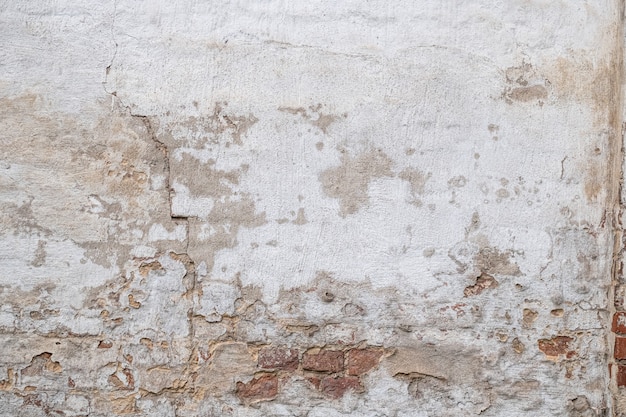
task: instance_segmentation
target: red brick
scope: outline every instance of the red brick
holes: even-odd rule
[[[617,387],[626,386],[626,366],[618,365],[616,365],[617,369],[616,378]]]
[[[104,341],[100,341],[97,347],[101,349],[107,349],[112,347],[113,346],[112,342],[107,340],[102,340]]]
[[[383,351],[379,349],[368,348],[364,349],[351,349],[347,354],[347,375],[361,375],[367,372],[376,366],[377,366],[382,355]]]
[[[573,339],[567,336],[556,336],[551,339],[542,339],[538,340],[538,347],[547,357],[551,358],[555,358],[561,355],[567,355],[568,358],[574,356],[576,352],[569,349],[569,344]]]
[[[626,359],[626,337],[621,337],[617,336],[615,337],[614,354],[614,358],[622,360],[622,359]]]
[[[307,379],[315,388],[319,390],[321,381],[320,378],[314,377],[308,377]]]
[[[299,359],[299,351],[296,349],[292,349],[277,347],[262,348],[258,356],[258,365],[263,369],[271,369],[292,371],[298,369]]]
[[[303,355],[302,362],[303,369],[312,371],[325,372],[339,372],[343,370],[344,360],[343,351],[326,350],[322,350],[317,353],[306,353]]]
[[[270,400],[276,397],[278,393],[278,379],[276,375],[265,375],[258,378],[256,378],[247,383],[237,382],[236,389],[236,395],[243,401],[257,401]]]
[[[626,312],[618,312],[614,314],[612,324],[612,332],[623,334],[626,334]]]
[[[358,377],[350,376],[345,377],[325,377],[321,382],[320,387],[323,394],[334,399],[340,398],[349,390],[359,392],[363,390],[360,379]]]

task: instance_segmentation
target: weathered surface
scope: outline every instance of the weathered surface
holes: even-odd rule
[[[622,1],[552,2],[523,1],[213,2],[144,0],[28,2],[19,0],[0,5],[0,401],[0,415],[179,416],[217,415],[404,416],[604,415],[626,413],[625,287],[621,274],[621,139]]]

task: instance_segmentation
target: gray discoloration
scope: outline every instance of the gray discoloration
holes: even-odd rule
[[[509,191],[503,188],[496,190],[496,194],[498,198],[508,198],[510,195]]]
[[[294,219],[292,223],[298,225],[303,225],[309,222],[307,220],[306,218],[304,208],[299,208],[297,214],[296,218]]]
[[[223,170],[215,168],[215,160],[211,159],[204,163],[191,155],[184,153],[182,157],[181,161],[176,163],[175,181],[180,183],[187,187],[193,195],[201,196],[220,197],[226,197],[232,195],[234,186],[238,185],[242,174],[245,170],[243,167],[236,170]]]
[[[320,104],[308,106],[308,109],[301,107],[296,108],[290,107],[279,107],[280,111],[296,115],[300,115],[306,122],[318,128],[326,135],[330,126],[341,118],[337,116],[327,113],[321,111],[323,106]],[[322,150],[321,149],[318,145],[318,150]],[[343,118],[347,117],[344,114]]]
[[[491,274],[495,274],[515,276],[521,275],[521,271],[517,265],[510,260],[512,253],[508,251],[503,252],[496,248],[492,247],[482,247],[475,256],[474,259],[476,267],[481,271]]]
[[[506,93],[506,97],[512,101],[525,102],[546,99],[548,95],[548,93],[545,87],[541,85],[533,85],[535,86],[521,87],[517,87],[512,89]]]
[[[548,91],[543,80],[532,65],[523,61],[521,65],[507,68],[505,72],[506,80],[509,85],[506,89],[503,94],[506,102],[510,104],[514,102],[527,102],[545,100],[548,98]],[[490,131],[494,133],[491,128]]]
[[[241,200],[233,201],[220,201],[216,202],[207,219],[208,223],[214,226],[219,225],[230,225],[230,227],[258,227],[266,222],[265,213],[256,213],[256,209],[254,204],[250,197],[244,196]],[[236,229],[231,234],[236,235]]]
[[[197,263],[204,261],[209,272],[213,269],[215,254],[219,251],[226,248],[233,248],[238,244],[237,235],[241,227],[250,228],[258,227],[268,223],[264,212],[258,213],[252,199],[248,196],[242,196],[240,200],[232,200],[227,198],[223,201],[216,201],[213,207],[205,220],[195,219],[190,219],[190,244],[189,253]]]
[[[353,158],[347,155],[347,151],[342,151],[341,160],[342,164],[338,167],[330,168],[321,173],[319,178],[324,192],[327,196],[340,199],[340,215],[344,217],[355,213],[369,202],[368,191],[369,182],[375,178],[394,176],[391,170],[392,161],[382,150],[371,150]]]
[[[37,244],[37,247],[33,261],[31,263],[32,266],[36,267],[40,267],[45,263],[46,257],[46,253],[45,249],[46,243],[45,241],[39,240]]]
[[[472,383],[481,372],[480,365],[481,360],[467,361],[463,358],[475,355],[470,348],[450,343],[435,347],[421,344],[415,344],[411,346],[400,346],[387,358],[382,363],[394,377],[411,381],[418,380],[422,378],[431,378],[451,385],[466,386]],[[443,392],[448,392],[450,388],[441,387]]]
[[[408,167],[401,171],[398,175],[399,178],[408,182],[410,185],[411,197],[412,195],[414,201],[416,201],[418,196],[423,194],[425,190],[426,182],[431,178],[431,173],[427,174],[417,169],[412,167]]]
[[[467,178],[461,175],[462,176],[456,176],[452,178],[448,181],[448,183],[451,187],[460,188],[464,187],[467,183]]]
[[[200,143],[221,144],[227,147],[233,143],[239,146],[243,146],[243,138],[251,128],[258,122],[258,118],[251,114],[238,114],[230,110],[227,102],[218,102],[214,104],[212,111],[206,112],[201,111],[199,115],[191,116],[183,121],[178,120],[166,124],[160,129],[162,137],[170,146],[177,142],[182,142],[194,145]]]
[[[470,223],[466,230],[466,235],[468,235],[478,230],[479,230],[481,224],[480,217],[478,213],[479,212],[474,212],[471,218]]]

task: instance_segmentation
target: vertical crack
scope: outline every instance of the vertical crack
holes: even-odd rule
[[[114,49],[113,54],[109,62],[109,64],[105,69],[105,74],[104,81],[102,82],[104,90],[107,94],[111,95],[113,100],[117,95],[115,91],[109,91],[107,87],[108,77],[118,52],[118,44],[117,40],[115,36],[115,23],[117,11],[117,0],[114,0],[112,21],[111,22],[111,38],[114,45]]]
[[[168,201],[168,210],[170,218],[177,219],[187,220],[187,217],[175,217],[172,212],[171,182],[170,177],[171,173],[170,168],[170,160],[168,148],[166,144],[159,140],[153,124],[148,116],[140,115],[134,115],[131,111],[131,116],[135,117],[141,120],[145,127],[151,140],[155,143],[157,149],[162,153],[164,160],[165,182]],[[189,243],[187,235],[187,246]],[[129,111],[131,110],[127,107]]]
[[[168,211],[171,220],[178,222],[184,222],[186,225],[186,230],[185,249],[183,253],[170,252],[170,256],[184,265],[186,272],[183,278],[183,285],[185,289],[184,297],[188,297],[191,301],[191,307],[188,312],[189,334],[191,347],[193,346],[194,328],[193,319],[196,309],[195,302],[195,298],[197,283],[197,270],[195,262],[189,255],[190,237],[190,223],[188,217],[179,216],[175,216],[172,211],[171,175],[169,155],[169,151],[167,145],[158,139],[157,133],[153,123],[149,117],[144,115],[134,115],[131,111],[131,116],[135,117],[141,120],[145,127],[150,138],[155,144],[157,149],[161,152],[164,159],[165,183],[168,202]]]

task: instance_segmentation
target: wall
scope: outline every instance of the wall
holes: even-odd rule
[[[596,416],[622,413],[622,366],[610,325],[620,299],[620,232],[622,3],[618,0],[560,1],[255,1],[70,1],[6,2],[0,8],[0,411],[1,415],[292,416],[542,416],[551,415]]]

